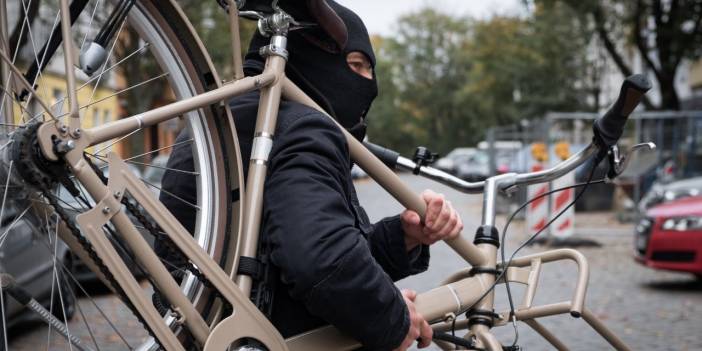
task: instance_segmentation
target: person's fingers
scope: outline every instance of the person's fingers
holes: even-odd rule
[[[458,216],[456,212],[451,208],[450,203],[447,210],[448,218],[443,222],[443,226],[432,233],[437,239],[442,239],[448,236],[453,228],[456,224],[458,220]]]
[[[443,199],[442,207],[435,219],[432,223],[432,225],[427,224],[424,228],[424,235],[434,236],[441,233],[442,229],[446,228],[446,226],[452,215],[453,211],[452,207],[449,201]]]
[[[433,198],[438,195],[438,194],[433,191],[429,189],[427,189],[423,191],[421,195],[424,201],[427,203]]]
[[[422,322],[420,330],[420,341],[418,345],[418,348],[423,348],[428,347],[431,343],[433,336],[433,331],[429,324],[425,321],[427,320],[422,320]]]
[[[411,210],[404,210],[401,215],[401,219],[407,224],[415,226],[419,226],[421,222],[419,215],[415,212]]]
[[[444,205],[444,199],[443,195],[437,194],[430,198],[427,203],[427,208],[425,218],[425,225],[429,227],[429,228],[433,228],[438,219]]]
[[[403,289],[401,292],[404,297],[409,300],[413,302],[416,297],[416,291],[409,289]],[[414,307],[413,305],[412,307]]]
[[[461,219],[460,216],[457,216],[457,222],[456,224],[451,231],[448,238],[451,239],[455,238],[455,237],[459,236],[463,229],[463,224]]]

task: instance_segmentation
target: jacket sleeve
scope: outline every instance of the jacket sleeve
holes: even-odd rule
[[[373,257],[366,239],[355,225],[355,217],[349,206],[347,183],[350,163],[347,144],[340,130],[327,118],[315,112],[297,119],[289,125],[278,125],[285,130],[274,142],[264,197],[264,231],[271,249],[271,261],[280,268],[282,281],[289,286],[292,298],[302,301],[311,313],[320,317],[372,349],[387,350],[397,347],[403,340],[409,327],[409,315],[402,296],[391,279]]]
[[[368,239],[373,257],[375,258],[389,276],[395,281],[402,279],[408,276],[420,273],[426,271],[428,267],[430,257],[429,246],[425,245],[420,245],[411,251],[407,253],[404,238],[404,233],[401,224],[400,215],[386,218],[374,224],[372,232],[368,235]]]

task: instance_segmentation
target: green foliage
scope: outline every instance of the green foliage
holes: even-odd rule
[[[520,120],[541,117],[548,111],[586,109],[589,91],[586,75],[590,64],[585,57],[588,33],[579,32],[563,18],[572,18],[572,9],[563,5],[535,11],[529,18],[499,17],[481,21],[447,15],[432,9],[425,9],[401,18],[397,26],[396,36],[391,38],[378,38],[374,41],[378,54],[377,74],[380,85],[380,95],[369,115],[369,137],[374,141],[410,154],[416,145],[426,145],[444,154],[456,147],[473,145],[484,138],[484,132],[487,127],[516,122]]]
[[[702,56],[702,2],[698,0],[685,0],[671,1],[649,0],[533,0],[526,2],[542,6],[550,6],[564,4],[573,9],[580,19],[577,24],[581,30],[593,30],[613,61],[624,76],[639,72],[634,72],[632,52],[637,50],[639,58],[643,61],[646,70],[652,72],[661,96],[661,102],[655,105],[647,99],[643,100],[648,109],[669,109],[676,110],[680,108],[680,100],[675,84],[675,78],[683,59],[697,60]]]
[[[231,79],[233,76],[232,64],[231,37],[229,27],[228,15],[219,5],[217,1],[211,0],[177,0],[178,4],[182,7],[186,15],[193,25],[208,51],[216,68],[222,79]],[[253,34],[256,28],[256,23],[249,20],[242,19],[240,22],[242,55],[246,53],[249,41]]]

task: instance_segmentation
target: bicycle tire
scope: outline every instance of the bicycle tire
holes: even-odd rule
[[[241,214],[239,199],[231,195],[242,188],[241,162],[236,131],[230,114],[226,109],[226,104],[215,104],[190,114],[185,118],[187,127],[192,135],[192,148],[195,155],[196,171],[199,175],[198,184],[198,217],[194,235],[205,248],[213,259],[226,269],[231,270],[235,257]],[[162,69],[168,73],[168,79],[176,100],[208,91],[220,86],[219,79],[209,57],[183,12],[174,1],[143,0],[136,3],[128,19],[129,23],[150,45],[149,49]],[[197,309],[208,322],[221,310],[221,304],[215,303],[216,294],[206,288],[192,275],[181,285]],[[154,349],[158,345],[148,342],[138,348]]]

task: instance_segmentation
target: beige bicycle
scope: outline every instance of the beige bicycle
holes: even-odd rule
[[[81,288],[74,284],[75,272],[66,259],[74,256],[117,294],[139,320],[150,336],[143,344],[119,333],[125,349],[208,350],[353,350],[361,345],[330,326],[284,339],[249,299],[253,282],[240,263],[256,258],[266,166],[281,97],[323,110],[284,76],[287,33],[310,25],[297,21],[277,6],[277,1],[222,1],[230,17],[234,77],[224,83],[213,68],[207,52],[174,0],[60,0],[56,6],[33,0],[1,0],[0,5],[0,51],[2,138],[0,147],[4,188],[0,216],[11,206],[19,214],[0,239],[13,235],[12,227],[27,215],[40,222],[39,244],[46,247],[53,263],[49,276],[52,295],[49,310],[25,288],[29,282],[16,280],[5,270],[0,277],[0,306],[4,311],[19,303],[38,313],[76,349],[87,350],[101,347],[95,340],[80,340],[53,314],[70,315],[65,302]],[[365,146],[346,133],[353,159],[403,205],[424,215],[424,202],[397,178],[390,167],[408,169],[468,193],[484,193],[482,224],[471,243],[464,235],[447,242],[466,262],[466,268],[448,277],[443,285],[417,296],[417,309],[434,326],[436,343],[443,349],[507,350],[489,330],[522,320],[558,349],[568,349],[553,333],[545,329],[536,319],[565,312],[588,323],[616,349],[628,348],[584,306],[589,269],[585,258],[575,250],[563,249],[497,261],[500,238],[495,223],[496,194],[561,177],[592,158],[610,160],[612,179],[624,169],[629,158],[619,156],[616,144],[627,118],[651,84],[641,75],[626,80],[616,105],[597,122],[594,143],[554,168],[536,173],[499,175],[477,183],[468,183],[372,144]],[[198,211],[194,234],[189,233],[158,200],[154,192],[162,191],[155,180],[137,174],[133,166],[179,172],[155,161],[155,154],[176,147],[190,147],[195,157],[196,201],[181,200]],[[234,121],[226,104],[227,99],[257,89],[261,94],[251,162],[245,184]],[[542,264],[564,260],[574,260],[579,270],[572,300],[541,306],[532,305]],[[272,39],[262,51],[267,61],[262,75],[243,77],[239,32],[239,16],[258,21],[258,30]],[[526,284],[523,305],[505,312],[494,312],[494,290],[497,283]],[[339,31],[344,25],[323,0],[307,0],[314,18]],[[169,241],[171,248],[187,263],[174,274],[172,263],[161,259],[152,248],[147,239]],[[187,142],[158,144],[164,131],[175,130],[180,123],[191,135]],[[151,94],[165,97],[158,106],[140,103]],[[154,306],[149,289],[158,291],[168,303]],[[131,117],[113,120],[106,111],[126,110]],[[59,256],[61,241],[70,248],[66,257]],[[449,330],[468,332],[461,338],[447,334]],[[146,276],[147,290],[137,281],[136,276]]]

